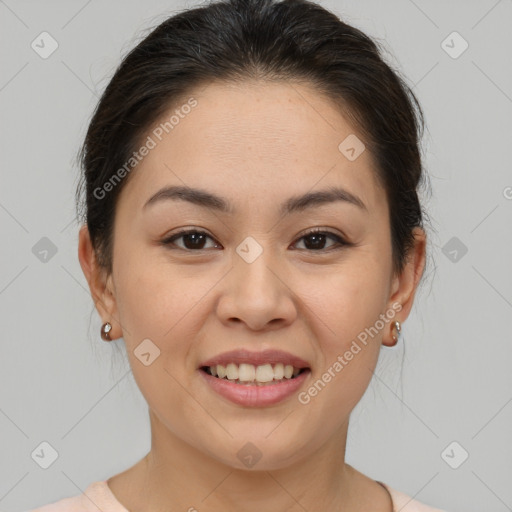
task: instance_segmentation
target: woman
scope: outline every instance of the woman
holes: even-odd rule
[[[91,120],[81,154],[84,173],[78,196],[86,189],[78,257],[103,323],[101,336],[106,342],[123,337],[136,382],[149,405],[152,439],[151,451],[134,466],[104,481],[92,482],[83,494],[36,509],[40,511],[259,511],[433,512],[437,510],[363,474],[344,461],[349,417],[370,383],[382,345],[393,347],[408,316],[425,267],[426,235],[417,190],[424,178],[419,147],[423,122],[421,109],[406,83],[384,62],[374,41],[318,5],[302,0],[228,0],[181,13],[166,20],[129,53],[108,85]]]

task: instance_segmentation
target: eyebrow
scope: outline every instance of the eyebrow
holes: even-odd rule
[[[186,186],[168,186],[159,190],[147,200],[143,207],[143,211],[150,206],[165,200],[177,200],[186,201],[202,207],[212,209],[224,213],[235,215],[236,211],[228,200],[207,191]],[[280,215],[289,214],[302,211],[306,209],[340,201],[355,205],[362,210],[368,212],[367,207],[360,198],[348,191],[340,187],[331,187],[321,191],[311,192],[301,195],[291,197],[282,204],[279,211]]]

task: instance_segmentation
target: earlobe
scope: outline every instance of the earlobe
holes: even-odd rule
[[[391,335],[392,341],[390,342],[382,343],[384,346],[389,347],[393,347],[397,344],[400,337],[402,328],[401,325],[400,321],[396,320],[392,322],[391,323]]]
[[[113,289],[111,276],[106,277],[104,269],[99,266],[96,255],[91,242],[87,224],[80,228],[79,235],[78,256],[81,267],[88,283],[91,294],[97,310],[103,323],[108,322],[113,325],[110,333],[112,340],[116,337],[114,334],[116,323],[114,321],[117,310],[117,306]]]

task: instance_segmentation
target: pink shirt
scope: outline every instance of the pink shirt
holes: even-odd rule
[[[58,501],[26,512],[129,512],[116,498],[110,489],[106,481],[98,481],[90,484],[83,494]],[[379,481],[390,493],[393,500],[393,512],[447,512],[440,509],[434,508],[421,503],[401,492],[393,489]]]

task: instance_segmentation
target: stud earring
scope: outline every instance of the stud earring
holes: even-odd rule
[[[110,331],[112,330],[112,325],[108,322],[107,322],[102,325],[101,330],[101,336],[102,340],[107,342],[112,341],[112,339],[110,335]]]
[[[401,325],[399,321],[395,321],[393,325],[394,325],[394,330],[396,330],[397,334],[398,335],[393,334],[392,337],[392,338],[394,342],[391,346],[395,346],[397,343],[401,333]]]

